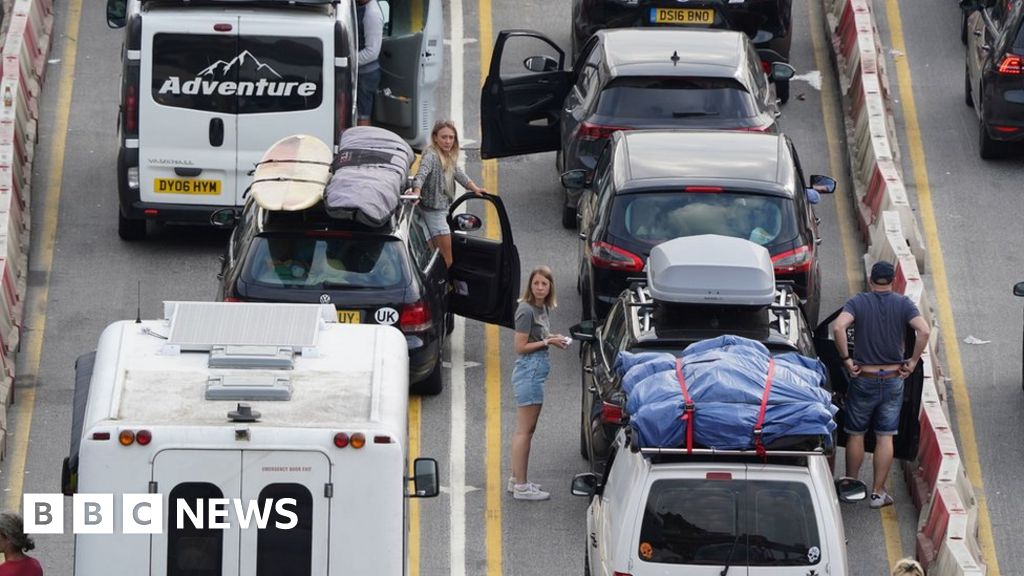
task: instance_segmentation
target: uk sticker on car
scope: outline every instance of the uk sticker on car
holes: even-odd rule
[[[388,307],[382,307],[377,310],[374,315],[375,320],[378,324],[393,325],[398,322],[399,318],[398,310]]]
[[[217,180],[188,179],[166,178],[156,178],[154,181],[154,189],[155,193],[174,194],[211,195],[219,195],[221,192],[221,181]]]

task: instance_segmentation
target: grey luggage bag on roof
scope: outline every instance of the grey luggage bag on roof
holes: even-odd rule
[[[357,126],[346,129],[341,135],[339,149],[332,166],[333,176],[324,191],[324,205],[327,212],[333,218],[352,220],[371,227],[379,227],[386,224],[400,201],[400,196],[405,188],[410,169],[414,161],[414,153],[410,146],[399,136],[385,129],[367,126]]]

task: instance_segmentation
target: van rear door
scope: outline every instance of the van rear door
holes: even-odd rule
[[[230,521],[227,529],[211,528],[206,524],[206,507],[211,498],[238,499],[241,495],[241,482],[242,452],[237,450],[181,450],[163,450],[154,457],[151,480],[156,483],[156,491],[164,495],[164,524],[162,533],[152,535],[150,575],[155,576],[167,576],[179,574],[207,574],[238,575],[240,530],[237,522]],[[187,515],[183,517],[183,529],[178,529],[177,512],[179,499],[194,512],[201,505],[202,526],[195,526]]]
[[[295,134],[308,134],[316,136],[329,145],[334,142],[334,60],[333,56],[334,20],[323,16],[281,11],[253,12],[241,14],[239,28],[239,77],[237,130],[239,183],[236,189],[235,204],[244,205],[243,195],[251,179],[249,173],[269,147],[281,138]],[[281,34],[283,29],[289,31],[287,36]]]
[[[236,204],[236,98],[231,92],[238,80],[238,20],[236,16],[211,17],[207,10],[194,12],[175,11],[173,17],[148,18],[143,29],[142,46],[149,46],[141,66],[139,118],[140,162],[140,200],[149,203],[232,205]]]
[[[326,576],[328,567],[331,490],[330,481],[330,463],[325,453],[309,451],[264,451],[246,450],[242,457],[242,482],[243,504],[270,511],[268,523],[265,528],[256,530],[253,524],[241,531],[241,561],[239,572],[244,575],[308,574],[314,576]],[[279,513],[282,506],[295,516]],[[294,499],[294,505],[285,499]]]
[[[381,79],[379,91],[374,100],[373,124],[393,131],[408,141],[415,149],[421,149],[428,144],[427,139],[435,118],[435,89],[441,78],[443,66],[443,9],[441,0],[393,0],[387,4],[390,14],[385,13],[388,22],[380,53]]]

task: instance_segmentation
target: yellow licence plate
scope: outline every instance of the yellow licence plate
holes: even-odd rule
[[[361,319],[360,310],[337,310],[337,317],[339,323],[360,323]]]
[[[682,24],[705,25],[713,24],[715,11],[712,9],[686,9],[664,8],[652,8],[651,21],[656,24]]]
[[[155,193],[174,194],[207,195],[220,195],[222,184],[219,180],[187,179],[167,178],[156,178],[154,181],[154,189]]]

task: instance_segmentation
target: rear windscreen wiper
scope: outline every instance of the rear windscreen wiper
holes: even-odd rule
[[[697,117],[708,116],[717,116],[720,114],[717,112],[693,111],[689,111],[685,112],[673,112],[672,115],[673,118]]]

